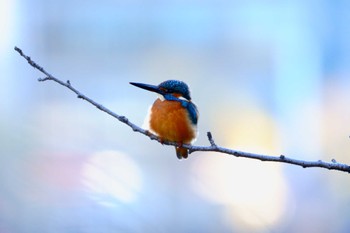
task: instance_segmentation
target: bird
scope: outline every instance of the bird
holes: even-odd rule
[[[185,82],[178,80],[166,80],[158,85],[154,85],[142,83],[130,82],[130,84],[135,86],[158,94],[158,98],[154,102],[149,111],[149,130],[160,138],[161,142],[164,141],[175,142],[179,144],[175,146],[176,154],[178,159],[187,158],[189,153],[187,149],[181,146],[184,144],[192,144],[197,136],[197,126],[199,115],[197,107],[191,100],[190,91],[188,86]]]

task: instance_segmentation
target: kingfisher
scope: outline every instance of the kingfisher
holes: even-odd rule
[[[156,135],[163,141],[177,142],[179,146],[175,146],[176,154],[178,159],[187,158],[188,156],[188,150],[182,147],[183,144],[190,144],[197,138],[197,125],[199,114],[196,105],[191,100],[190,91],[188,86],[185,82],[177,80],[168,80],[157,85],[153,85],[141,83],[129,82],[134,86],[153,92],[158,93],[158,97],[150,108],[149,117],[149,130]]]

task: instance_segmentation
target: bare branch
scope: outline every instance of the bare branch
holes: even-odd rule
[[[339,163],[334,159],[330,162],[325,162],[320,160],[316,161],[309,161],[299,160],[287,157],[284,155],[274,156],[245,152],[226,148],[218,146],[214,141],[212,134],[208,131],[207,135],[210,145],[211,146],[196,146],[187,144],[183,144],[183,147],[189,149],[190,153],[200,151],[213,152],[217,152],[245,158],[254,159],[263,161],[276,162],[286,163],[303,167],[304,168],[316,167],[329,169],[330,170],[335,170],[350,173],[350,166],[346,164]],[[100,110],[115,118],[121,122],[127,125],[134,131],[142,134],[148,137],[152,140],[155,140],[162,144],[176,146],[179,144],[175,142],[163,141],[160,138],[146,130],[143,129],[133,123],[129,121],[127,117],[119,115],[113,112],[80,92],[75,88],[74,88],[69,80],[64,82],[56,78],[50,74],[43,68],[35,62],[28,56],[24,54],[20,48],[16,47],[14,49],[23,57],[25,58],[30,65],[41,72],[47,76],[44,78],[39,78],[38,81],[42,82],[50,80],[60,84],[60,85],[64,86],[76,94],[78,98],[82,99],[88,102],[96,107]]]

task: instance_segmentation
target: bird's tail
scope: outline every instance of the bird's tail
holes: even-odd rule
[[[175,147],[176,151],[177,158],[180,159],[185,158],[185,160],[188,156],[188,149],[181,147]]]

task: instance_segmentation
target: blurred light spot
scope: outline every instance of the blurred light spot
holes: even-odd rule
[[[268,164],[244,159],[238,160],[231,157],[219,157],[221,156],[207,157],[203,156],[193,168],[196,179],[193,179],[193,187],[198,194],[212,202],[222,204],[226,206],[225,216],[226,222],[235,229],[238,227],[247,227],[255,229],[259,229],[276,224],[281,218],[285,210],[287,195],[287,188],[280,167],[275,164],[269,166]]]
[[[219,128],[225,137],[222,140],[232,148],[239,150],[246,150],[252,152],[276,154],[281,147],[280,136],[278,130],[278,126],[275,119],[267,112],[258,105],[257,100],[244,100],[248,102],[245,107],[243,107],[238,111],[234,111],[226,112],[226,117],[219,121]]]
[[[93,198],[96,198],[99,203],[103,205],[110,206],[114,205],[116,200],[129,203],[135,200],[139,191],[140,191],[142,185],[140,169],[135,162],[126,155],[117,151],[102,151],[104,152],[99,152],[93,155],[85,165],[83,169],[83,181],[85,185],[91,193]]]
[[[0,41],[0,50],[2,53],[5,49],[7,50],[14,33],[15,25],[14,14],[14,10],[16,3],[16,1],[8,0],[3,0],[1,1],[0,2],[0,24],[2,28],[2,31]]]

